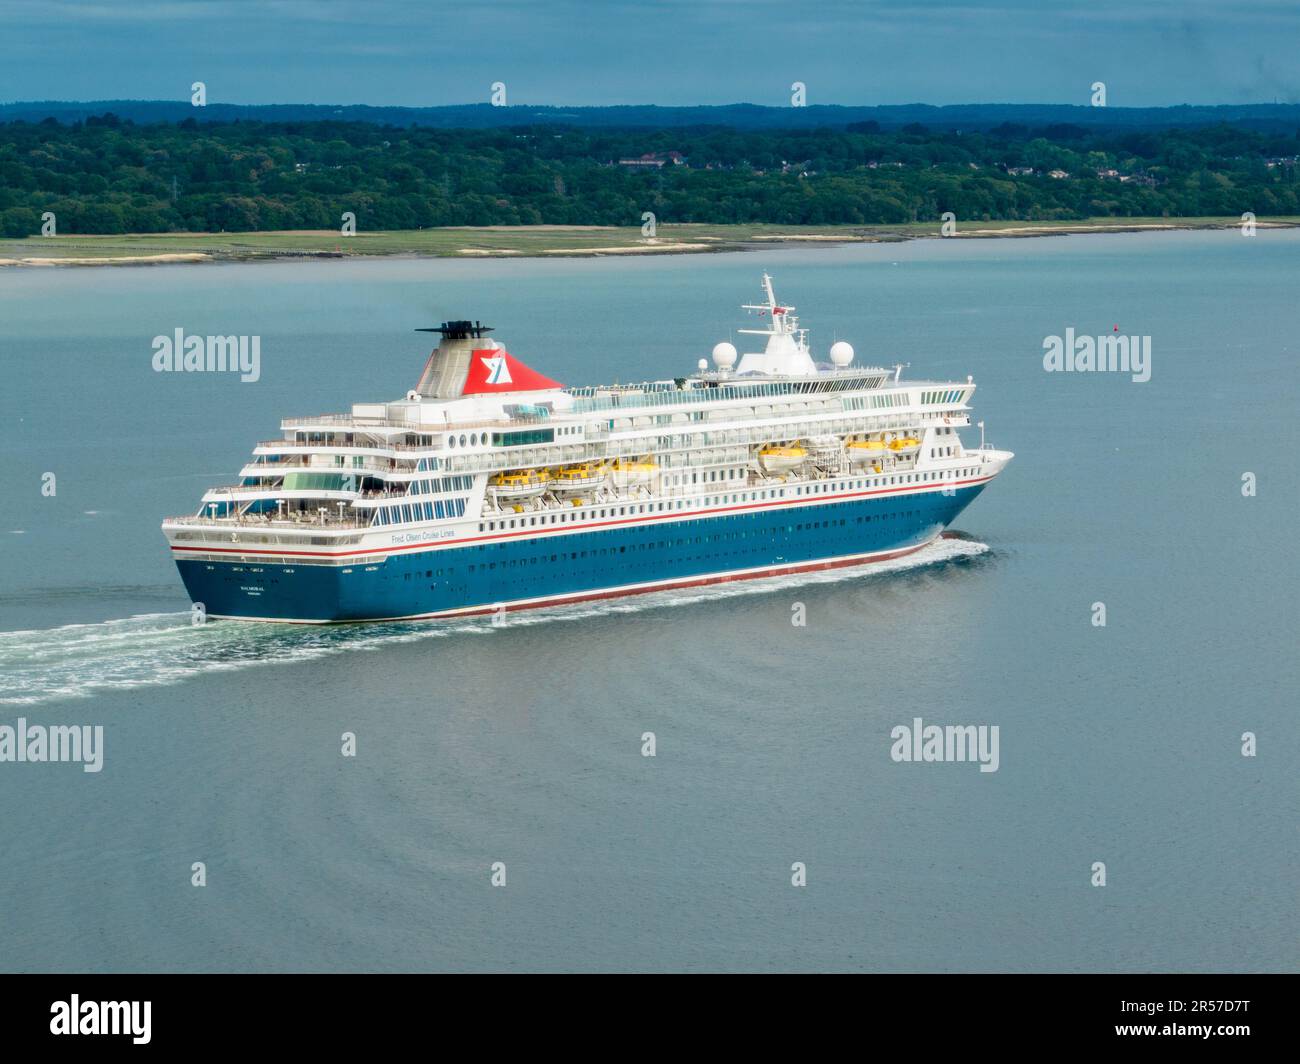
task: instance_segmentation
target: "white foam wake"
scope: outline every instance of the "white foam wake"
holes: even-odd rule
[[[346,651],[377,649],[389,644],[457,635],[505,634],[513,627],[679,606],[737,596],[769,593],[796,586],[859,579],[974,557],[989,551],[984,543],[946,537],[910,556],[872,565],[745,581],[510,614],[503,629],[482,618],[437,622],[388,622],[358,625],[314,626],[225,621],[193,626],[188,612],[141,615],[95,623],[0,633],[0,704],[33,705],[61,699],[91,696],[99,691],[179,683],[200,674],[307,660]]]

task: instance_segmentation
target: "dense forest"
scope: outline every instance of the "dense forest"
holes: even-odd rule
[[[893,224],[936,219],[949,210],[960,220],[1066,220],[1086,217],[1300,215],[1296,160],[1300,132],[1262,132],[1227,126],[1139,131],[1059,125],[1037,128],[1006,124],[985,132],[936,131],[918,125],[885,131],[868,121],[836,129],[748,131],[727,128],[597,129],[556,126],[503,129],[402,128],[357,122],[133,124],[108,114],[71,124],[11,122],[0,126],[0,236],[38,235],[43,211],[55,212],[60,234],[338,228],[343,211],[354,212],[358,230],[412,229],[447,225],[554,224],[640,225],[643,211],[653,211],[660,223]]]

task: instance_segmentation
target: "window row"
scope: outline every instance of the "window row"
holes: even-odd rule
[[[944,472],[940,471],[882,476],[876,478],[802,485],[793,488],[757,490],[679,500],[546,513],[479,523],[479,532],[490,532],[579,523],[608,518],[633,517],[642,514],[681,511],[688,513],[694,509],[730,505],[741,505],[794,496],[805,496],[879,487],[938,482],[977,474],[976,466]]]
[[[372,525],[380,526],[461,517],[465,513],[466,500],[462,498],[428,502],[386,506],[376,510]]]
[[[470,490],[473,486],[473,478],[469,476],[451,476],[441,478],[416,480],[410,482],[409,494],[436,494]]]
[[[495,432],[491,434],[492,445],[505,447],[529,445],[554,442],[555,430],[551,428],[543,429],[508,432]],[[462,436],[462,446],[465,440]]]
[[[550,562],[576,561],[591,558],[603,558],[631,553],[745,541],[770,541],[801,532],[845,527],[851,522],[858,525],[913,519],[920,513],[916,509],[879,514],[790,524],[758,529],[739,530],[620,545],[568,551],[468,565],[468,573],[509,569]],[[496,549],[505,549],[507,544],[499,544]],[[493,549],[480,547],[475,550]]]

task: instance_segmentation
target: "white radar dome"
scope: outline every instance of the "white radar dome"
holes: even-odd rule
[[[712,349],[712,357],[715,364],[719,369],[730,369],[735,365],[738,356],[737,350],[730,342],[720,342]]]
[[[854,349],[850,344],[844,341],[837,341],[830,349],[830,357],[832,364],[838,367],[847,367],[852,361],[854,357]]]

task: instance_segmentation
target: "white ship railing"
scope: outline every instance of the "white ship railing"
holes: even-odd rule
[[[572,407],[550,416],[522,415],[506,418],[487,418],[456,422],[424,422],[414,418],[364,417],[334,413],[284,418],[280,421],[282,430],[308,431],[316,427],[343,428],[361,432],[385,432],[433,435],[440,432],[526,425],[545,425],[572,415],[614,413],[634,417],[638,411],[653,411],[658,408],[726,402],[745,403],[768,398],[805,397],[819,401],[844,399],[846,391],[877,391],[868,387],[838,388],[829,385],[851,383],[843,380],[819,381],[725,384],[715,387],[640,390],[641,386],[626,386],[606,395],[606,388],[568,389],[566,393],[574,398]],[[897,390],[904,392],[916,389],[918,395],[925,391],[938,389],[947,391],[970,388],[970,382],[932,381],[906,381]],[[915,405],[928,406],[951,405],[940,400]]]
[[[283,518],[269,518],[259,515],[248,515],[213,517],[190,514],[164,518],[164,523],[208,526],[216,528],[254,528],[274,530],[349,529],[365,529],[371,527],[371,519],[369,515],[364,519],[340,518],[336,512],[322,520],[319,515],[305,516],[301,519]]]

